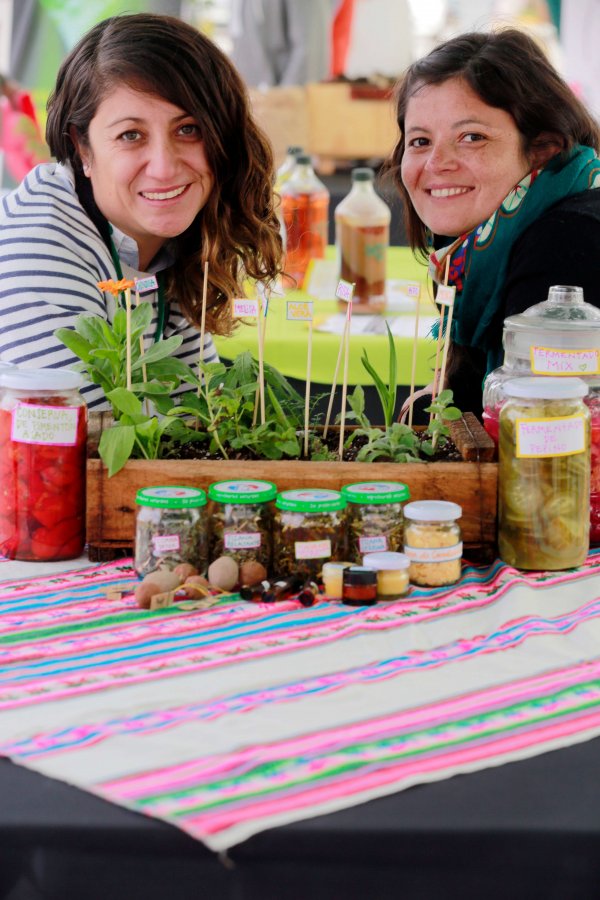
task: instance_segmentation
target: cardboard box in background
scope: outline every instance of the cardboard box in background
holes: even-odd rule
[[[276,166],[279,167],[285,158],[287,147],[293,145],[301,146],[310,152],[309,145],[307,97],[305,88],[299,87],[273,87],[263,90],[253,88],[249,90],[252,109],[256,120],[266,133],[272,143]]]

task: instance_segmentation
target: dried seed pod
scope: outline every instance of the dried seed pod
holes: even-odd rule
[[[161,593],[161,587],[155,583],[149,580],[145,580],[136,586],[135,593],[135,598],[138,606],[145,609],[149,609],[150,607],[152,597],[160,593]]]
[[[199,575],[198,571],[196,567],[189,563],[181,563],[172,570],[178,576],[180,585],[187,581],[190,577]]]
[[[245,586],[255,585],[263,581],[267,578],[267,573],[266,569],[261,563],[256,560],[246,560],[240,564],[239,577],[240,583]]]
[[[232,557],[226,556],[222,556],[213,561],[208,568],[208,579],[211,586],[218,588],[224,591],[229,591],[233,589],[238,581],[239,574],[238,565]]]

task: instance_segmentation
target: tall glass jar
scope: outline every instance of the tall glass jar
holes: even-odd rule
[[[269,572],[271,567],[273,510],[272,503],[278,493],[274,483],[261,480],[229,480],[212,483],[209,487],[208,495],[210,502],[209,556],[211,562],[222,556],[232,556],[239,566],[248,561],[257,561]]]
[[[308,488],[281,492],[277,497],[274,536],[274,556],[273,565],[276,576],[283,578],[297,575],[309,579],[316,580],[325,562],[343,561],[345,554],[344,521],[345,500],[338,491]]]
[[[207,553],[206,494],[204,490],[192,487],[171,485],[150,487],[139,490],[136,495],[136,505],[135,570],[143,577],[161,567],[173,569],[181,563],[190,563],[202,574],[207,568]]]
[[[584,402],[588,389],[583,380],[532,376],[507,381],[504,386],[505,402],[500,413],[499,472],[499,554],[502,560],[516,568],[558,570],[583,564],[589,549],[590,423],[590,413]]]
[[[374,172],[372,168],[360,167],[352,170],[352,188],[335,209],[336,245],[338,258],[339,276],[349,282],[355,284],[352,313],[376,313],[384,311],[386,304],[386,263],[391,215],[389,207],[376,193],[374,187]]]
[[[0,553],[12,559],[29,560],[62,560],[76,558],[82,553],[85,541],[85,496],[87,413],[85,402],[79,392],[84,378],[78,373],[65,369],[20,369],[14,367],[0,373]]]
[[[309,155],[299,155],[296,159],[296,164],[290,176],[281,187],[282,206],[286,236],[285,272],[289,279],[287,286],[301,287],[309,264],[311,260],[324,258],[328,240],[328,217],[330,196],[328,190],[315,173]]]
[[[348,559],[360,564],[364,554],[380,551],[401,551],[403,542],[403,503],[410,497],[409,487],[401,482],[373,482],[351,483],[342,487],[342,496],[347,500],[346,518]]]

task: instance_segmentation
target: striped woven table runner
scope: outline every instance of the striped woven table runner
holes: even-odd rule
[[[225,849],[265,828],[354,805],[413,785],[522,758],[588,739],[600,733],[600,553],[593,553],[579,570],[556,573],[521,573],[498,562],[488,568],[465,568],[461,582],[450,589],[413,590],[407,599],[358,609],[323,600],[308,610],[291,601],[275,605],[223,602],[206,611],[140,611],[129,594],[119,600],[105,599],[111,584],[136,584],[129,560],[49,578],[0,584],[0,753],[17,763],[72,784],[122,806],[170,822],[217,851]]]

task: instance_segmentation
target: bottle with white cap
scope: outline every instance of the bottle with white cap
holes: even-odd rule
[[[79,392],[84,380],[79,373],[66,369],[24,369],[10,367],[0,372],[0,553],[12,559],[31,560],[61,560],[75,558],[82,553],[85,540],[85,491],[87,414],[85,402]]]
[[[499,455],[499,555],[504,562],[521,569],[559,570],[579,566],[584,562],[589,549],[590,457],[590,411],[584,402],[589,386],[577,377],[530,376],[506,381],[503,386],[505,401],[500,412]]]

